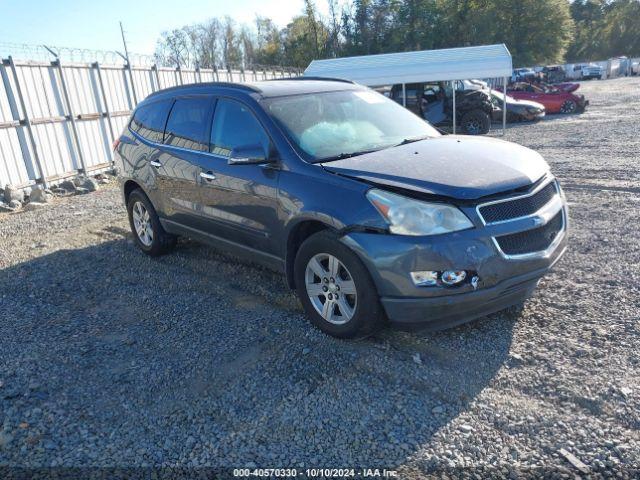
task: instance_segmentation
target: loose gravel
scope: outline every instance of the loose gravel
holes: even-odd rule
[[[309,326],[297,301],[281,276],[187,240],[182,240],[174,254],[151,260],[134,247],[117,187],[111,184],[91,194],[56,199],[50,204],[21,213],[0,214],[0,466],[39,467],[377,467],[397,470],[400,478],[416,479],[432,474],[474,478],[543,476],[572,479],[575,475],[633,477],[640,472],[640,240],[640,176],[639,159],[640,78],[585,82],[580,90],[592,102],[584,115],[550,116],[540,123],[510,126],[506,138],[534,148],[544,155],[564,186],[571,207],[570,250],[523,308],[502,312],[455,329],[437,333],[411,334],[387,330],[360,342],[336,341]]]

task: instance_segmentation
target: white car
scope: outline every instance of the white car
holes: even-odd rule
[[[593,63],[587,64],[577,64],[570,66],[564,67],[568,78],[576,80],[601,79],[604,71],[603,67],[597,64]]]

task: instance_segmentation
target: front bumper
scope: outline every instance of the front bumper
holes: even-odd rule
[[[521,303],[527,299],[533,292],[539,281],[549,270],[552,266],[508,279],[493,287],[478,290],[462,294],[431,298],[380,298],[389,320],[397,326],[404,329],[427,328],[434,330],[448,328],[468,322],[477,318],[491,314]],[[557,256],[556,261],[562,256],[564,250]]]
[[[582,99],[582,100],[578,102],[578,111],[581,112],[585,111],[586,107],[589,105],[589,101],[585,99]]]
[[[529,111],[523,112],[522,116],[523,120],[528,121],[538,121],[543,119],[546,115],[546,112],[547,111],[543,110],[539,112],[531,112]]]
[[[381,301],[390,322],[403,326],[437,329],[457,325],[520,303],[531,295],[541,277],[545,275],[561,257],[566,248],[566,207],[563,206],[564,228],[551,248],[544,253],[514,258],[502,254],[492,239],[494,235],[508,233],[504,229],[523,231],[534,227],[534,218],[524,218],[501,225],[485,226],[451,234],[428,237],[414,237],[358,232],[353,232],[342,237],[342,241],[357,253],[368,269],[377,288]],[[410,272],[423,270],[466,270],[474,273],[480,278],[475,288],[470,282],[454,287],[435,286],[431,287],[416,287],[411,279]]]

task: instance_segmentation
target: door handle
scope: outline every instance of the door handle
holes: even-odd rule
[[[216,179],[216,177],[214,174],[207,172],[200,172],[200,177],[207,181],[211,181]]]
[[[150,165],[157,168],[161,167],[162,165],[159,161],[153,160],[151,162],[150,160]]]

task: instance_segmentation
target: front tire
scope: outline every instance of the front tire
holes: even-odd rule
[[[322,231],[311,236],[303,242],[295,258],[294,275],[297,293],[308,317],[313,325],[325,333],[338,338],[350,338],[367,336],[378,330],[384,323],[385,317],[378,298],[377,290],[366,268],[354,252],[340,242],[335,235],[327,231]]]
[[[129,196],[127,204],[128,216],[131,229],[136,245],[145,253],[150,256],[158,256],[167,253],[174,248],[178,238],[166,232],[160,223],[157,213],[151,202],[141,189],[135,189]]]
[[[474,110],[467,113],[462,117],[461,126],[464,132],[469,135],[476,135],[488,133],[491,125],[491,120],[488,114],[481,110]]]

